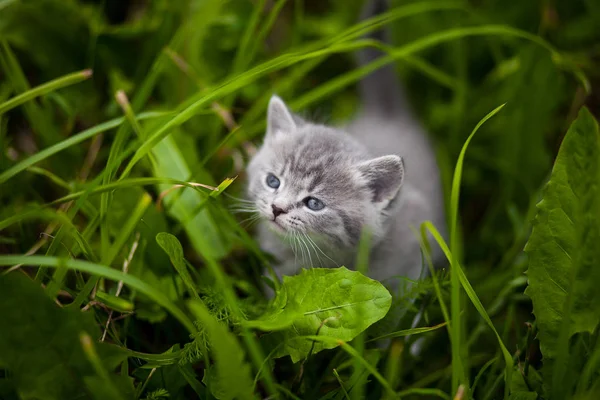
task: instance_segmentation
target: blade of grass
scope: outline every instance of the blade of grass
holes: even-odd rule
[[[232,83],[239,82],[242,77],[252,77],[254,80],[272,70],[279,69],[296,63],[304,59],[296,52],[279,57],[260,65],[227,81],[223,84],[217,85],[222,93],[217,94],[221,97],[233,92],[241,87],[245,86],[249,82],[245,82],[237,86],[233,85],[233,90],[231,90]],[[169,129],[182,123],[193,115],[193,110],[200,105],[212,100],[218,97],[213,94],[207,96],[204,91],[201,95],[192,97],[182,105],[182,119],[180,122],[177,117],[167,123],[165,127],[154,134],[149,140],[156,143],[146,145],[150,148],[139,149],[145,154],[135,156],[124,172],[121,177],[122,178],[128,174],[132,166],[139,161],[152,146],[161,140],[155,140],[161,135],[155,135],[159,132],[164,132],[163,138]],[[464,7],[457,3],[443,3],[427,2],[422,4],[410,5],[385,14],[386,16],[392,15],[388,22],[384,20],[385,23],[404,17],[430,11],[458,8]],[[357,30],[353,27],[340,36],[334,38],[334,42],[341,40],[346,36],[345,40],[357,36],[361,36],[366,32],[377,28],[377,25],[362,27],[362,30]],[[305,47],[304,51],[326,45],[329,41],[321,41]],[[320,56],[323,52],[314,52],[311,58]],[[206,92],[213,92],[209,90]]]
[[[140,111],[150,96],[164,68],[168,61],[163,51],[158,56],[150,66],[149,70],[135,94],[132,103],[132,112]],[[125,125],[121,125],[117,132],[109,153],[109,157],[106,168],[103,172],[103,183],[108,185],[116,173],[116,170],[124,158],[119,157],[119,154],[124,154],[128,152],[123,148],[126,140],[129,134],[129,127]],[[104,221],[112,199],[109,193],[102,195],[100,202],[101,234],[101,246],[103,250],[107,249],[109,244],[108,230]],[[179,44],[183,41],[186,35],[186,31],[189,27],[186,23],[177,29],[170,41],[168,47],[177,48]]]
[[[199,399],[208,399],[206,387],[200,383],[196,377],[195,371],[186,369],[179,365],[178,364],[178,369],[180,373],[184,378],[197,395]]]
[[[133,178],[98,186],[92,185],[87,189],[69,194],[44,205],[45,206],[50,206],[66,202],[83,197],[85,195],[91,195],[98,194],[119,189],[125,189],[132,186],[144,186],[160,184],[168,184],[178,186],[183,186],[194,190],[206,196],[206,193],[199,189],[199,185],[192,182],[186,182],[170,178],[156,178],[150,177],[148,178]],[[0,227],[3,225],[0,221]]]
[[[94,261],[96,258],[92,249],[85,237],[79,233],[76,226],[74,226],[71,220],[64,212],[47,210],[33,210],[23,214],[17,215],[0,222],[0,230],[14,223],[23,221],[27,219],[38,219],[50,221],[55,221],[61,223],[66,226],[67,232],[71,233],[73,238],[85,255]]]
[[[402,391],[398,392],[398,397],[408,396],[415,395],[421,395],[431,397],[438,397],[444,399],[450,400],[451,396],[445,393],[441,389],[418,388],[409,389]]]
[[[456,393],[458,389],[459,383],[465,385],[468,392],[468,382],[466,378],[466,372],[461,358],[464,347],[460,321],[461,308],[460,277],[458,262],[459,240],[457,232],[458,218],[458,206],[461,180],[465,154],[469,144],[476,133],[483,124],[501,110],[504,106],[504,103],[486,115],[475,127],[465,142],[459,155],[456,165],[452,183],[450,202],[450,214],[449,219],[450,223],[451,259],[449,260],[451,264],[451,312],[453,336],[452,349],[452,362],[458,367],[453,368],[452,393]]]
[[[253,41],[256,37],[254,33],[259,23],[261,14],[266,4],[266,0],[259,0],[258,4],[254,6],[254,9],[245,30],[239,47],[234,59],[232,72],[235,76],[251,62],[251,55],[247,54]]]
[[[43,104],[39,104],[35,102],[27,102],[23,104],[23,110],[31,128],[37,134],[43,145],[56,142],[60,139],[60,135],[53,121],[53,116]],[[23,93],[29,91],[30,87],[29,83],[16,57],[11,48],[6,41],[0,41],[0,65],[4,71],[8,82],[16,93]]]
[[[309,60],[303,63],[298,67],[294,68],[282,79],[276,82],[272,93],[266,93],[256,101],[254,101],[250,109],[246,112],[244,114],[240,122],[240,126],[245,126],[256,123],[255,121],[261,118],[273,93],[277,93],[279,95],[283,98],[285,98],[287,93],[291,92],[294,86],[311,71],[326,59],[324,55],[323,57]],[[238,140],[248,139],[244,133],[243,138],[238,138]]]
[[[560,54],[548,43],[536,36],[520,30],[506,26],[498,25],[488,25],[479,27],[456,28],[432,34],[424,38],[417,40],[395,49],[382,46],[377,42],[372,40],[360,40],[350,43],[346,43],[299,56],[297,62],[319,56],[319,54],[330,54],[338,52],[346,52],[368,46],[373,46],[387,51],[388,55],[381,57],[370,63],[333,79],[289,103],[292,109],[301,109],[333,93],[342,89],[359,80],[364,76],[396,60],[403,59],[414,53],[447,41],[470,36],[511,36],[531,41],[548,50],[557,61],[561,58]],[[246,128],[246,139],[252,138],[264,130],[265,122],[261,121],[257,125]],[[280,57],[282,65],[268,68],[280,69],[286,66],[288,54]]]
[[[487,369],[493,365],[498,359],[499,358],[495,357],[488,361],[480,370],[476,376],[474,380],[474,382],[471,389],[472,390],[472,394],[475,395],[477,386],[481,378]]]
[[[9,142],[8,138],[8,119],[6,116],[0,115],[0,170],[6,169],[9,162],[8,157],[7,150]],[[9,85],[0,86],[0,102],[5,101],[9,96],[11,92]]]
[[[343,393],[345,398],[348,400],[350,400],[350,398],[346,389],[345,388],[343,383],[336,369],[334,367],[333,372],[333,373],[337,380]]]
[[[400,337],[418,334],[429,332],[436,330],[447,325],[448,323],[445,322],[429,327],[421,327],[403,330],[398,331],[387,334],[369,340],[366,342],[370,342],[388,338]]]
[[[144,294],[171,313],[191,333],[196,333],[197,330],[192,322],[183,311],[176,306],[158,289],[154,288],[138,278],[115,269],[102,265],[81,260],[71,259],[62,259],[57,257],[37,256],[9,255],[0,255],[0,267],[4,267],[19,264],[30,266],[42,265],[51,268],[57,268],[61,264],[70,270],[78,271],[88,273],[94,276],[106,278],[116,282],[123,281],[123,283]]]
[[[75,72],[53,80],[22,93],[0,104],[0,115],[8,111],[9,110],[35,98],[67,86],[75,84],[87,79],[92,76],[92,69],[86,69],[86,70]]]
[[[251,64],[261,43],[265,43],[265,39],[268,33],[269,33],[281,10],[287,1],[288,0],[277,0],[271,9],[264,23],[261,24],[261,28],[257,35],[248,36],[252,38],[251,42],[250,40],[251,45],[250,49],[242,64],[240,64],[244,67]],[[241,70],[239,68],[234,72],[238,72]]]
[[[115,93],[115,98],[117,102],[123,111],[128,122],[130,126],[134,131],[139,138],[143,139],[145,135],[142,128],[137,119],[125,92],[120,90]]]
[[[157,354],[146,353],[134,351],[128,348],[124,347],[119,347],[120,351],[122,351],[128,355],[129,357],[136,358],[155,364],[162,365],[171,365],[177,363],[181,357],[181,350],[170,351],[165,353]]]
[[[384,374],[385,372],[385,379],[389,382],[391,387],[394,388],[398,387],[402,376],[403,355],[405,344],[403,341],[393,340],[388,348],[387,359],[385,365]],[[389,399],[390,397],[388,394],[384,399]]]
[[[434,289],[445,322],[447,327],[447,331],[449,336],[450,341],[452,342],[452,332],[450,315],[449,315],[447,307],[441,293],[441,289],[434,270],[433,261],[431,255],[431,249],[427,235],[425,226],[423,223],[420,228],[421,234],[419,239],[421,247],[423,250],[423,254],[427,262],[429,269],[429,271],[433,281]]]
[[[351,346],[345,342],[341,340],[330,337],[322,336],[308,335],[302,337],[308,340],[328,342],[337,344],[346,352],[356,361],[366,368],[377,380],[383,387],[392,398],[399,398],[389,383],[377,370],[377,369],[366,360]]]
[[[220,230],[210,209],[205,208],[208,197],[202,195],[197,191],[191,191],[187,189],[182,189],[174,193],[172,192],[164,196],[163,203],[170,216],[176,219],[184,228],[187,235],[190,240],[195,251],[202,256],[209,256],[216,259],[224,257],[229,251],[230,243],[220,234]],[[156,167],[154,171],[154,176],[166,176],[183,179],[191,175],[187,162],[175,140],[170,136],[161,141],[152,151],[156,159]],[[158,189],[163,193],[171,188],[161,184]],[[213,180],[209,173],[204,170],[203,179]]]
[[[30,157],[23,160],[0,174],[0,185],[7,181],[16,175],[29,167],[50,157],[66,149],[93,137],[101,133],[117,127],[123,123],[125,118],[115,118],[85,130],[79,133],[38,152]],[[171,113],[162,112],[150,112],[141,114],[136,118],[139,120],[163,117]]]
[[[243,318],[233,287],[229,279],[224,273],[214,259],[205,256],[206,264],[215,279],[218,290],[222,291],[226,303],[230,308],[233,314],[239,319]],[[256,371],[261,371],[264,358],[262,351],[253,333],[243,324],[241,324],[241,335],[249,354],[251,360],[254,365]],[[262,380],[265,385],[267,392],[271,395],[276,395],[277,391],[275,386],[275,382],[271,371],[267,369],[262,369]],[[207,253],[201,253],[204,255]]]
[[[393,61],[403,58],[417,52],[444,42],[471,36],[488,36],[492,35],[505,36],[513,36],[533,42],[549,51],[555,59],[560,59],[560,55],[550,44],[539,37],[511,27],[499,25],[480,26],[463,28],[454,28],[432,34],[397,48],[390,48],[372,40],[357,40],[352,44],[361,48],[368,46],[376,47],[388,53],[386,56],[378,58],[377,60],[334,79],[295,100],[291,108],[303,108],[315,98],[321,98],[354,82],[377,69]],[[347,51],[347,48],[332,46],[331,50]]]
[[[69,201],[67,208],[69,208],[68,215],[67,217],[71,220],[75,217],[78,212],[86,203],[91,190],[97,186],[104,178],[107,172],[106,168],[91,182],[81,196],[76,200],[74,206]],[[46,255],[50,257],[54,255],[59,245],[62,244],[62,237],[65,231],[61,227],[56,235],[52,239],[52,241]],[[119,162],[125,159],[125,157],[132,153],[137,143],[132,143],[127,149],[127,150],[120,155],[118,159]],[[96,225],[100,226],[101,222],[100,216],[98,213],[90,222],[86,231],[91,227]],[[39,267],[35,279],[38,281],[42,281],[45,277],[45,267]],[[72,254],[74,250],[66,249]]]
[[[504,358],[506,367],[504,380],[506,382],[510,382],[512,372],[513,360],[491,320],[484,307],[458,263],[455,265],[459,281],[466,293],[478,312],[495,334]],[[448,261],[451,262],[452,256],[450,250],[445,241],[437,229],[429,222],[425,222],[424,224],[426,228],[432,235],[443,251]],[[508,390],[508,383],[506,386],[506,390]]]
[[[363,229],[361,233],[356,260],[356,270],[366,276],[368,276],[368,268],[372,234],[368,229]],[[355,374],[360,370],[364,360],[363,356],[365,347],[365,333],[363,332],[353,340],[354,350],[359,357],[354,358],[353,370]],[[364,398],[365,394],[364,380],[359,380],[356,385],[352,388],[351,395],[351,399],[360,399]],[[356,317],[358,319],[364,318],[360,313],[360,309]]]
[[[148,193],[144,192],[138,203],[128,219],[123,226],[116,238],[114,242],[103,256],[101,262],[102,264],[110,266],[117,256],[119,252],[133,232],[142,217],[151,203],[152,199]],[[78,294],[73,302],[68,306],[78,308],[88,297],[98,282],[100,278],[99,276],[92,276]]]
[[[30,173],[46,177],[58,186],[70,192],[72,191],[73,187],[68,183],[57,175],[46,169],[38,167],[32,166],[25,169]]]
[[[209,210],[204,210],[197,206],[197,212],[190,212],[193,208],[207,200],[194,191],[180,190],[174,193],[165,195],[164,203],[169,215],[181,223],[194,248],[200,255],[202,251],[209,251],[211,257],[220,259],[229,251],[228,244],[219,233],[217,225]],[[184,179],[192,175],[182,151],[176,141],[171,137],[167,137],[156,145],[149,154],[152,165],[153,175],[160,177],[165,176],[180,179]],[[118,100],[132,125],[140,138],[144,137],[140,127],[135,125],[134,111],[128,104],[125,93],[118,93]],[[205,180],[210,180],[209,173],[200,167],[194,170]],[[172,51],[161,51],[161,57],[168,55],[170,59],[178,56]],[[158,189],[163,193],[169,189],[163,185],[159,185]],[[187,69],[193,76],[197,76],[196,72],[192,70],[190,66],[186,64]],[[158,66],[164,69],[164,62]],[[103,195],[105,201],[111,200]]]
[[[96,373],[103,381],[103,388],[105,391],[110,393],[111,398],[118,400],[122,400],[123,398],[110,378],[108,371],[104,367],[96,351],[92,338],[87,333],[83,332],[80,335],[80,340],[82,348],[88,360],[92,365]],[[93,391],[93,386],[89,388]]]

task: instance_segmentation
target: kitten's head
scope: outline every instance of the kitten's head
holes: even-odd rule
[[[276,232],[308,234],[338,248],[353,246],[358,242],[363,226],[367,226],[376,234],[381,232],[385,212],[398,193],[403,180],[404,170],[402,159],[394,155],[370,158],[363,147],[345,133],[325,126],[308,123],[293,115],[279,97],[273,96],[268,106],[267,129],[264,143],[248,165],[248,194],[261,215]]]

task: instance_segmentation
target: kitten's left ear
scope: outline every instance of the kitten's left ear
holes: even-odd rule
[[[363,162],[358,165],[358,170],[366,180],[368,186],[371,190],[373,194],[372,201],[376,203],[392,200],[397,194],[404,180],[404,163],[402,158],[396,155],[389,155],[380,157]]]
[[[267,124],[267,136],[275,135],[279,132],[288,133],[294,131],[297,126],[293,116],[281,98],[275,95],[273,95],[270,100],[268,107]]]

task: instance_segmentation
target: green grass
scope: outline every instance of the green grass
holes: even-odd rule
[[[554,2],[446,1],[392,1],[396,7],[368,21],[356,21],[362,1],[316,2],[297,0],[196,0],[125,2],[39,0],[35,2],[0,0],[0,315],[0,399],[130,398],[134,399],[247,398],[384,399],[453,398],[462,391],[462,399],[594,399],[600,394],[597,284],[600,169],[600,141],[598,137],[598,61],[600,10],[593,1]],[[387,319],[339,334],[339,310],[327,298],[304,313],[293,307],[303,284],[318,292],[328,282],[308,273],[294,281],[261,276],[272,262],[252,238],[253,230],[230,211],[232,197],[243,197],[244,165],[264,132],[265,108],[272,93],[280,94],[293,109],[324,122],[344,122],[361,106],[355,85],[365,74],[395,62],[414,111],[431,135],[438,157],[447,195],[449,245],[430,222],[413,229],[422,239],[424,268],[429,268],[431,246],[441,246],[449,265],[418,284],[404,286],[391,307],[402,323],[391,327]],[[380,47],[385,56],[365,66],[355,67],[353,52],[368,46]],[[290,292],[270,304],[259,289],[264,279]],[[393,31],[392,45],[363,39],[364,34],[385,25]],[[366,287],[364,304],[376,303],[381,287],[351,276]],[[367,308],[348,308],[342,314],[360,319]],[[369,271],[363,251],[356,269]],[[411,324],[421,309],[419,325]],[[419,342],[419,354],[410,349]]]

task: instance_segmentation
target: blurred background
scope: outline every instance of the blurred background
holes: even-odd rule
[[[93,69],[91,78],[46,95],[0,116],[0,172],[61,142],[66,148],[0,183],[1,220],[17,216],[68,195],[116,181],[125,172],[131,178],[169,178],[215,186],[228,177],[238,177],[227,190],[232,196],[243,197],[244,164],[263,135],[266,102],[276,92],[301,114],[321,122],[336,123],[349,119],[360,105],[356,89],[355,58],[349,41],[338,35],[356,24],[363,2],[359,0],[0,0],[0,103],[35,86],[76,71]],[[468,134],[487,113],[506,102],[504,109],[482,127],[467,151],[460,205],[460,223],[464,269],[511,352],[523,344],[531,316],[531,302],[525,295],[527,261],[522,251],[530,232],[530,223],[563,136],[583,104],[597,117],[600,113],[600,2],[593,0],[476,0],[452,2],[394,0],[393,7],[410,7],[405,16],[390,23],[394,47],[408,49],[396,64],[417,117],[429,131],[436,147],[448,195],[454,164]],[[201,266],[209,259],[217,261],[235,279],[236,289],[252,309],[262,302],[257,286],[267,256],[260,253],[251,237],[252,227],[228,211],[229,198],[205,204],[202,196],[192,189],[171,189],[173,184],[154,182],[115,189],[74,204],[66,201],[47,207],[43,218],[19,218],[0,232],[0,253],[69,255],[120,266],[135,242],[139,247],[131,265],[131,273],[160,288],[174,301],[182,300],[181,287],[167,257],[153,239],[158,232],[172,232],[183,244],[186,259],[197,268],[198,282],[211,282]],[[108,332],[112,341],[154,354],[188,338],[184,330],[153,302],[138,295],[135,316]],[[401,380],[408,385],[448,386],[449,342],[443,331],[432,338],[419,358],[408,355]],[[475,372],[496,353],[493,336],[483,328],[475,312],[467,307],[465,323],[468,328],[471,366]],[[128,124],[108,128],[72,145],[65,140],[124,113],[115,97],[116,91],[124,91],[135,114],[154,112],[133,129]],[[126,167],[143,140],[182,113],[167,137],[129,171]],[[55,291],[68,304],[84,285],[79,276],[56,277],[47,272],[39,278],[47,284],[59,281]],[[482,393],[498,394],[500,367],[493,366],[483,378]],[[167,385],[173,398],[190,392],[185,382],[172,377]],[[68,229],[54,222],[56,213],[67,216],[73,226]],[[79,231],[91,248],[84,250],[69,229]],[[206,285],[203,294],[219,307],[219,297]],[[138,227],[125,224],[131,215],[143,215]],[[103,325],[107,319],[105,310],[96,309],[96,321]],[[277,371],[285,378],[292,367],[284,362]],[[540,356],[534,345],[530,362],[539,366]],[[106,256],[113,243],[121,244],[113,256]],[[160,382],[151,381],[149,388],[160,388]],[[433,306],[431,320],[440,312]],[[316,372],[320,358],[313,361]]]

